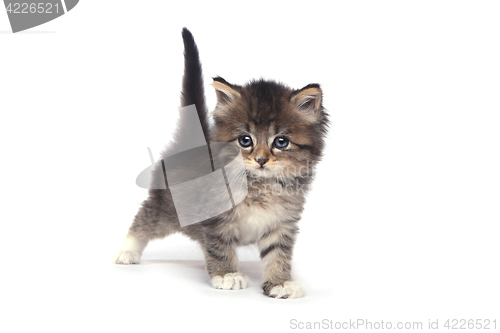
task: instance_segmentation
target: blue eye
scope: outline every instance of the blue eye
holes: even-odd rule
[[[253,142],[250,136],[246,135],[244,135],[239,137],[238,141],[241,146],[245,148],[249,147],[253,145]]]
[[[273,146],[279,149],[283,149],[287,147],[289,143],[289,141],[287,138],[281,137],[276,137],[273,143]]]

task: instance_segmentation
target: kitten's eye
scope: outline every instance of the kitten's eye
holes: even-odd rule
[[[250,136],[246,135],[242,135],[244,136],[240,136],[238,140],[239,143],[242,147],[247,148],[253,145],[253,142]]]
[[[287,147],[289,143],[289,141],[287,138],[281,137],[276,137],[273,143],[273,146],[279,149],[283,149]]]

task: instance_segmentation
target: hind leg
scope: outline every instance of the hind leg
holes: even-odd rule
[[[112,262],[116,264],[139,264],[142,253],[144,249],[147,245],[149,241],[139,238],[130,230],[119,249],[113,256]]]
[[[176,215],[171,213],[170,205],[160,196],[152,196],[144,202],[136,215],[127,235],[119,249],[113,257],[112,262],[116,264],[138,264],[140,260],[143,251],[151,239],[156,239],[163,238],[179,230],[180,226]]]

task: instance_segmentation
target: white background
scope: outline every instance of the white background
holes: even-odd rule
[[[499,249],[500,157],[500,5],[495,1],[438,1],[246,2],[98,1],[84,0],[65,16],[22,33],[11,34],[6,12],[0,10],[1,267],[0,327],[3,332],[128,332],[231,331],[254,332],[289,331],[291,318],[300,321],[366,319],[374,322],[423,321],[439,319],[441,327],[446,319],[496,319],[500,327]],[[219,75],[238,85],[259,77],[279,80],[297,89],[314,82],[321,84],[332,123],[326,154],[303,216],[294,265],[294,276],[307,286],[307,297],[296,300],[269,300],[260,291],[261,268],[255,248],[241,249],[242,271],[250,276],[250,289],[228,293],[210,288],[198,246],[179,235],[151,243],[144,253],[142,266],[117,266],[109,263],[147,192],[135,185],[135,177],[150,163],[146,147],[160,147],[169,140],[175,122],[183,67],[181,29],[185,26],[191,29],[200,48],[210,109],[216,104],[210,78]]]

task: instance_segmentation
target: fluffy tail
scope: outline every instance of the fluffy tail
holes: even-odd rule
[[[151,190],[168,188],[167,179],[169,184],[179,182],[186,173],[186,169],[189,169],[193,165],[198,165],[204,161],[205,155],[196,156],[199,151],[193,149],[207,145],[209,154],[211,154],[210,148],[207,144],[209,141],[209,130],[208,109],[205,101],[201,66],[197,47],[193,37],[190,31],[184,28],[182,32],[184,47],[185,68],[182,85],[181,100],[181,108],[176,130],[173,134],[173,139],[161,154],[161,162],[156,163],[151,174],[151,178],[147,177],[149,168],[142,172],[137,180],[137,184],[146,184],[150,183]],[[179,158],[170,158],[168,157],[187,151],[192,152]],[[190,106],[196,105],[196,113]]]
[[[182,107],[194,104],[196,107],[206,141],[209,142],[209,129],[208,110],[205,100],[201,65],[197,46],[191,33],[187,28],[183,28],[182,34],[184,45],[184,62],[185,66],[182,86],[181,101],[181,105]]]

